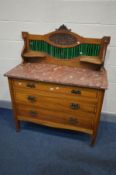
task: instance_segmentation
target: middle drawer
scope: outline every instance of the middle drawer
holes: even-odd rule
[[[87,117],[92,116],[94,116],[96,112],[96,105],[87,103],[84,103],[80,101],[75,99],[61,98],[57,98],[50,96],[45,96],[32,94],[26,93],[20,93],[16,92],[15,95],[15,99],[16,103],[21,104],[23,104],[35,106],[39,109],[49,109],[55,111],[73,114],[77,114],[81,116]]]

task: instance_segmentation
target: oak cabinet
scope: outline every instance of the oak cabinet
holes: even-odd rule
[[[104,67],[105,56],[108,45],[110,41],[110,37],[106,36],[102,38],[86,38],[82,37],[77,34],[72,32],[66,26],[62,25],[60,28],[53,32],[43,35],[36,35],[30,34],[26,32],[22,32],[22,36],[24,41],[24,46],[21,54],[23,62],[5,74],[8,78],[14,115],[17,131],[20,127],[20,121],[24,121],[36,123],[52,127],[67,129],[76,131],[80,131],[91,135],[92,139],[91,144],[95,143],[98,128],[102,106],[103,101],[104,93],[107,88],[107,72]]]

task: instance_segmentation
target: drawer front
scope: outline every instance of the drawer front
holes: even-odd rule
[[[14,87],[18,89],[25,89],[27,92],[27,90],[31,90],[31,92],[38,90],[41,91],[51,92],[57,94],[55,95],[60,94],[64,94],[69,95],[75,97],[73,96],[82,97],[96,99],[98,95],[98,90],[94,89],[84,88],[72,86],[66,86],[57,84],[49,83],[36,82],[32,81],[22,80],[14,80],[13,83]]]
[[[66,125],[74,126],[88,129],[92,129],[93,125],[93,120],[89,119],[83,119],[77,116],[75,116],[73,115],[60,112],[55,112],[51,110],[43,109],[38,110],[38,108],[35,108],[31,106],[25,106],[25,107],[21,105],[17,105],[17,116],[27,119],[27,120],[30,119],[33,121],[34,120],[39,120],[44,122],[45,121]]]
[[[71,100],[66,98],[61,98],[45,97],[38,95],[32,94],[28,94],[18,93],[19,92],[15,93],[15,99],[16,103],[21,104],[31,105],[37,107],[39,109],[49,109],[57,112],[61,112],[68,113],[76,115],[78,114],[81,117],[85,117],[87,118],[94,117],[96,112],[96,105],[92,104],[89,104],[83,103],[75,99]]]

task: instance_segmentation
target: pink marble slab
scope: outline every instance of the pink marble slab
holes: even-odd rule
[[[5,76],[15,78],[21,79],[25,79],[39,81],[45,82],[58,83],[68,85],[72,85],[77,86],[94,88],[101,89],[106,89],[108,85],[107,80],[107,74],[105,69],[103,69],[99,71],[92,70],[87,68],[83,68],[73,67],[63,66],[51,64],[39,63],[26,63],[24,64],[20,64],[5,74]]]

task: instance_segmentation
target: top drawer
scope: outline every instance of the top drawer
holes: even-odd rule
[[[65,94],[75,96],[94,98],[97,98],[98,92],[99,91],[95,89],[85,88],[73,86],[69,86],[57,84],[49,83],[38,82],[25,80],[15,80],[14,79],[13,84],[15,87],[15,88],[19,89],[28,90],[26,91],[31,90],[33,93],[35,90],[44,91],[56,93]]]

